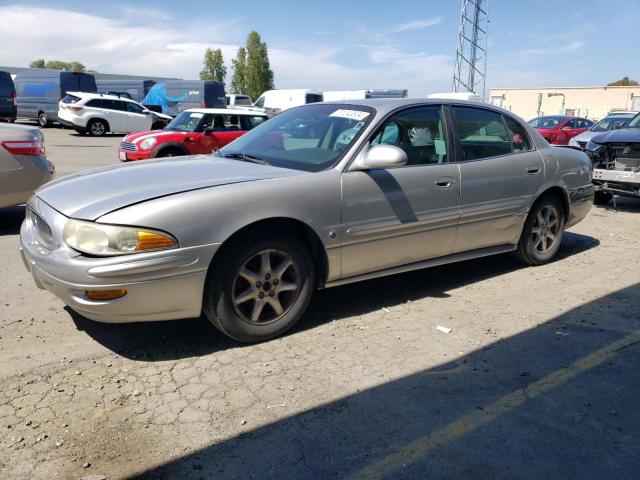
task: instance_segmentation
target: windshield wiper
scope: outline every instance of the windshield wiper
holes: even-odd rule
[[[236,159],[253,163],[264,165],[268,165],[268,162],[260,158],[255,156],[242,153],[229,153],[221,156],[224,158]]]

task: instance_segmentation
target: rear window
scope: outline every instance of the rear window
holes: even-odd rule
[[[62,100],[63,103],[69,104],[73,104],[78,102],[82,98],[69,94],[67,94]]]
[[[306,94],[306,99],[305,99],[307,104],[311,103],[315,103],[322,102],[323,100],[323,95],[321,94]]]
[[[235,101],[235,105],[247,106],[251,106],[252,104],[250,97],[246,96],[236,96]]]
[[[15,93],[15,89],[13,81],[10,75],[6,72],[0,72],[0,96],[5,96],[10,97]]]
[[[98,99],[93,99],[89,101],[85,104],[88,107],[100,108],[104,108],[103,101],[104,100]]]

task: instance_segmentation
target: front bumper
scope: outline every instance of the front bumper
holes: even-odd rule
[[[627,171],[621,170],[598,169],[594,169],[593,174],[593,179],[596,185],[596,189],[600,191],[606,191],[623,196],[640,197],[640,172]]]
[[[25,266],[32,274],[36,285],[51,292],[78,313],[92,320],[113,323],[165,320],[198,317],[201,312],[205,280],[210,262],[219,245],[215,244],[113,257],[94,258],[84,256],[66,246],[61,237],[62,228],[67,218],[34,196],[27,205],[42,217],[52,229],[54,245],[45,245],[39,238],[30,219],[26,219],[21,227],[20,250]],[[114,300],[99,301],[88,298],[85,292],[89,290],[106,290],[127,289],[127,295]]]
[[[119,148],[118,151],[118,157],[120,162],[143,160],[150,159],[152,154],[151,150],[135,150],[137,151],[126,150]]]

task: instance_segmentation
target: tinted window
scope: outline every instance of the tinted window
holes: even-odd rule
[[[531,150],[531,144],[528,136],[524,128],[517,122],[511,118],[504,116],[508,134],[511,141],[512,149],[513,153],[517,153]]]
[[[498,156],[511,153],[511,143],[505,126],[499,113],[482,109],[463,107],[453,107],[454,117],[462,153],[462,161],[467,161]]]
[[[528,123],[535,128],[550,128],[552,129],[556,127],[563,121],[565,117],[559,116],[545,116],[543,117],[539,117],[529,121]]]
[[[123,102],[115,100],[111,100],[113,101],[110,101],[112,106],[110,108],[115,110],[122,111],[127,111],[127,102]]]
[[[73,95],[67,94],[62,100],[62,102],[68,104],[72,104],[77,103],[80,99],[81,98]]]
[[[306,94],[305,102],[308,104],[311,103],[323,102],[323,95],[321,94]]]
[[[441,163],[447,161],[447,142],[441,106],[430,106],[413,109],[393,116],[383,128],[376,134],[371,142],[372,145],[385,144],[396,145],[407,153],[408,160],[407,165],[416,165],[434,163]]]
[[[92,99],[92,100],[87,101],[85,105],[88,107],[101,108],[105,108],[104,105],[103,100],[99,99]]]
[[[265,98],[266,97],[262,96],[258,98],[255,103],[255,106],[260,107],[264,107],[265,99]]]
[[[588,129],[592,124],[593,123],[589,121],[584,119],[579,119],[581,120],[577,120],[578,128],[583,129]]]
[[[236,96],[235,101],[235,105],[248,106],[249,106],[253,103],[251,103],[251,98],[247,96]]]
[[[6,72],[0,72],[0,96],[4,96],[11,97],[15,92],[14,83],[10,75]]]
[[[610,130],[616,128],[620,128],[626,124],[633,117],[629,116],[626,117],[621,115],[613,116],[607,117],[595,124],[590,127],[590,131],[597,132],[602,132]]]
[[[142,114],[143,110],[144,109],[140,106],[136,104],[127,102],[126,104],[127,110],[128,112]]]
[[[242,130],[250,130],[255,127],[266,121],[268,117],[258,116],[246,116],[242,115],[240,119],[242,123]]]
[[[564,124],[562,128],[569,128],[573,129],[577,128],[577,121],[575,120],[569,120]]]

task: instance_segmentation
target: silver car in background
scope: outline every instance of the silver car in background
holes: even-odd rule
[[[54,165],[46,159],[43,136],[39,128],[35,127],[10,124],[0,124],[0,208],[16,205],[24,203],[33,195],[34,191],[53,177],[54,173]]]
[[[588,130],[570,139],[567,145],[585,150],[587,144],[592,138],[601,133],[612,130],[624,128],[639,112],[624,112],[613,112],[609,114],[604,118],[590,127]]]
[[[586,154],[577,150],[552,148],[534,129],[505,110],[479,103],[451,100],[386,100],[312,104],[287,110],[223,148],[217,154],[116,165],[65,177],[40,190],[28,203],[28,216],[21,228],[21,253],[38,286],[54,293],[75,311],[90,319],[106,322],[133,322],[196,317],[203,313],[220,331],[243,342],[262,341],[282,334],[300,319],[316,289],[468,259],[513,251],[525,262],[536,266],[550,261],[558,251],[564,230],[585,218],[593,204],[592,165]]]

